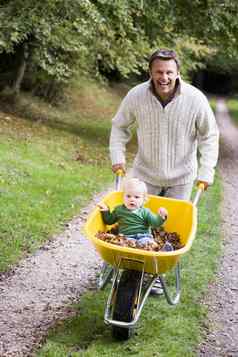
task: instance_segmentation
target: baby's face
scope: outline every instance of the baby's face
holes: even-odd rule
[[[129,188],[131,189],[127,189],[124,193],[124,203],[128,210],[134,210],[142,206],[143,206],[145,195],[142,191],[136,188]]]

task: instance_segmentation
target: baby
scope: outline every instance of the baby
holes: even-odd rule
[[[124,203],[115,207],[111,213],[109,209],[104,203],[99,203],[98,206],[102,214],[104,223],[111,225],[117,222],[118,224],[119,233],[125,236],[129,240],[135,240],[140,247],[148,243],[153,243],[154,239],[151,232],[151,228],[159,227],[164,223],[167,218],[168,214],[167,210],[161,206],[158,210],[158,214],[154,214],[147,208],[143,207],[144,204],[147,198],[147,188],[145,183],[136,178],[131,178],[124,183],[123,198]]]

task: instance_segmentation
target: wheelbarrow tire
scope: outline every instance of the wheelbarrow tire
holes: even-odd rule
[[[135,311],[138,301],[138,297],[141,277],[142,272],[133,270],[123,270],[118,286],[118,288],[114,306],[113,317],[114,320],[125,322],[131,322],[133,319]],[[112,335],[115,339],[120,340],[126,340],[130,338],[134,331],[134,328],[126,328],[113,325],[112,328]]]

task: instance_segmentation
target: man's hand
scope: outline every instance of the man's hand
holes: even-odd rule
[[[117,173],[117,171],[122,170],[124,175],[126,170],[125,169],[125,164],[119,163],[120,164],[116,164],[112,165],[112,171],[115,173]]]
[[[201,184],[205,185],[204,186],[204,191],[206,191],[207,190],[209,185],[208,182],[204,181],[197,181],[197,186],[199,186]]]

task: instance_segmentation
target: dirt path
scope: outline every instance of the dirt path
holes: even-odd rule
[[[90,205],[82,211],[80,216],[76,218],[68,225],[66,230],[62,235],[43,247],[32,256],[26,259],[7,276],[0,275],[0,357],[12,356],[17,357],[25,357],[34,355],[32,351],[36,350],[50,326],[54,325],[57,320],[65,318],[75,313],[67,306],[74,301],[78,301],[80,296],[93,285],[100,261],[90,242],[80,233],[86,217],[88,213],[105,193],[104,192],[94,198]]]
[[[205,303],[209,305],[209,319],[207,327],[207,339],[201,346],[199,356],[212,357],[238,357],[238,275],[237,271],[238,263],[238,128],[233,125],[230,119],[223,101],[219,100],[217,108],[217,118],[221,134],[221,141],[219,165],[220,174],[222,178],[224,191],[224,197],[222,211],[222,233],[224,236],[224,255],[222,258],[220,271],[215,282],[209,291],[209,295],[206,299]]]

